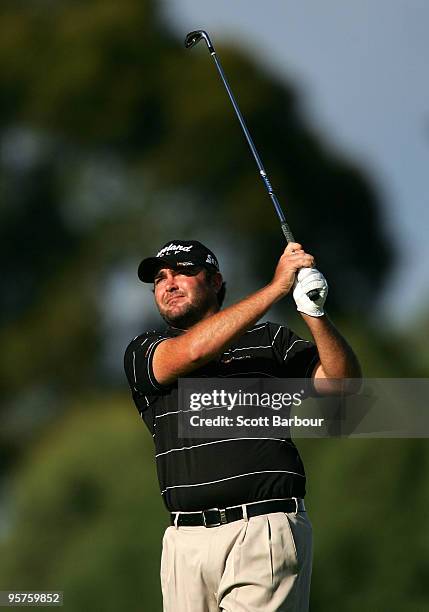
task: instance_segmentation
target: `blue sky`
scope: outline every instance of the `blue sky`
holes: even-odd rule
[[[429,288],[427,267],[429,263],[429,192],[428,187],[429,163],[429,83],[427,78],[429,53],[429,2],[425,0],[323,0],[265,0],[261,3],[254,0],[162,0],[168,24],[180,39],[190,30],[204,27],[215,40],[234,40],[277,75],[291,81],[300,91],[303,112],[315,130],[336,149],[359,164],[378,191],[382,202],[387,232],[397,244],[399,262],[380,306],[380,313],[394,324],[407,324],[420,312],[429,309]]]

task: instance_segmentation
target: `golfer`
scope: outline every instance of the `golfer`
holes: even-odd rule
[[[308,610],[312,561],[312,529],[304,505],[306,479],[302,462],[295,445],[289,438],[249,437],[217,440],[183,439],[178,436],[178,377],[249,377],[310,378],[317,392],[325,393],[330,379],[359,378],[361,374],[357,359],[352,350],[324,313],[327,284],[321,273],[314,269],[314,258],[297,243],[289,243],[280,258],[271,281],[259,290],[221,311],[225,287],[214,252],[197,241],[171,240],[157,254],[142,261],[138,273],[143,282],[152,283],[156,305],[167,326],[164,332],[147,332],[136,337],[125,350],[125,370],[135,404],[154,438],[157,470],[162,496],[172,522],[164,534],[161,564],[161,582],[165,612],[272,612],[276,611],[303,612]],[[302,339],[285,325],[259,322],[270,307],[291,293],[314,341]],[[318,292],[317,301],[311,301],[306,294],[316,288]]]

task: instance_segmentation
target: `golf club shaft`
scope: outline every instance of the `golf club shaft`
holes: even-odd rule
[[[260,175],[271,199],[280,222],[281,227],[287,243],[296,241],[286,221],[284,213],[274,192],[264,167],[258,153],[237,103],[227,80],[227,79],[210,38],[206,32],[202,30],[198,30],[189,33],[186,37],[185,42],[185,47],[189,48],[195,45],[203,38],[206,43],[209,51],[214,60],[216,67],[224,85],[239,121],[247,141],[258,167]],[[316,289],[308,291],[307,295],[312,301],[316,301],[319,296],[319,291]]]
[[[258,167],[260,175],[271,199],[280,222],[282,230],[287,242],[295,242],[293,235],[286,221],[285,216],[276,195],[275,194],[259,155],[250,134],[240,110],[230,87],[223,69],[214,49],[211,53],[217,68],[239,121],[247,141]]]

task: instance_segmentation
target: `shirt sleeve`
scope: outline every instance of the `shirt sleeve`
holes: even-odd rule
[[[162,342],[169,338],[155,332],[149,332],[134,339],[128,346],[125,352],[124,361],[124,367],[128,382],[133,393],[137,393],[145,395],[160,395],[169,387],[158,382],[155,377],[153,370],[153,357],[156,347]]]
[[[280,363],[285,376],[289,378],[311,378],[313,371],[319,360],[319,356],[317,348],[313,342],[304,339],[297,335],[290,329],[284,326],[270,324],[270,329],[273,340],[273,348]]]

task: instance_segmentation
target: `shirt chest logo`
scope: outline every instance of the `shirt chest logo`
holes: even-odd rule
[[[252,358],[252,355],[247,354],[236,354],[235,355],[233,351],[228,351],[224,352],[220,360],[221,364],[229,364],[235,361],[250,359]]]

